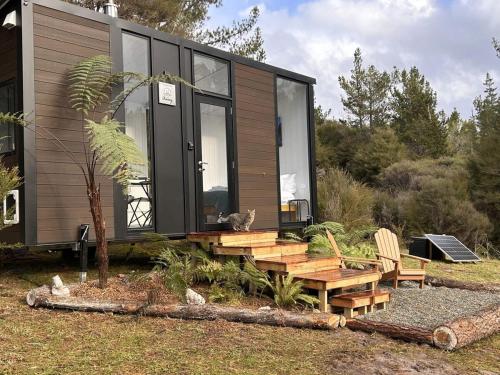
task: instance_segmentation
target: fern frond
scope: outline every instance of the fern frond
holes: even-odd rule
[[[126,189],[130,180],[135,178],[138,174],[137,167],[145,164],[145,159],[134,140],[123,132],[124,127],[116,120],[105,117],[98,123],[88,119],[85,127],[89,135],[90,149],[96,153],[97,157],[102,162],[101,169],[104,174],[111,176],[121,185]]]
[[[307,237],[311,237],[317,234],[326,234],[327,230],[331,232],[334,236],[341,235],[345,234],[345,230],[343,225],[339,223],[333,222],[326,222],[322,223],[316,224],[308,226],[304,230],[304,235]]]
[[[22,113],[4,113],[0,112],[0,124],[10,124],[18,126],[26,127],[31,125],[31,122],[30,122],[25,119],[25,115]]]
[[[110,56],[99,55],[82,60],[70,70],[68,77],[70,82],[70,91],[69,100],[72,107],[77,111],[83,113],[86,117],[89,112],[93,110],[105,101],[109,99],[113,76],[111,72],[112,66],[112,62]]]

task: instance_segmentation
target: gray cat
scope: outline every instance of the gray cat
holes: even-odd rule
[[[218,223],[225,223],[229,222],[231,224],[234,231],[249,231],[250,227],[253,222],[255,218],[255,209],[251,210],[248,210],[248,213],[235,213],[231,214],[226,217],[222,217],[222,212],[219,216]]]

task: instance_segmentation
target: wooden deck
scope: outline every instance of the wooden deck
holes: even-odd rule
[[[198,244],[217,255],[228,256],[249,256],[254,258],[257,268],[263,271],[271,271],[286,274],[292,274],[296,280],[302,280],[305,288],[317,290],[319,295],[321,312],[327,312],[330,308],[328,301],[328,291],[334,290],[337,294],[345,289],[366,285],[370,291],[374,291],[381,276],[379,269],[357,270],[341,268],[342,259],[336,255],[323,257],[307,255],[308,243],[282,241],[278,240],[278,231],[258,231],[242,232],[227,231],[217,232],[204,232],[192,233],[187,236],[188,241]]]
[[[244,244],[228,246],[215,245],[212,247],[214,254],[220,255],[237,256],[252,256],[256,259],[275,258],[284,256],[301,255],[305,255],[308,247],[307,243],[289,242],[276,241],[272,242],[267,242],[248,244]]]
[[[381,276],[380,272],[376,270],[366,270],[344,269],[338,268],[338,269],[319,271],[321,272],[298,274],[294,277],[303,281],[305,286],[310,289],[321,290],[326,290],[337,289],[356,286],[380,281]]]
[[[278,237],[278,231],[252,231],[246,232],[224,231],[214,231],[212,232],[197,232],[188,234],[187,239],[189,242],[210,245],[230,246],[245,245],[253,245],[262,244],[266,245],[275,244]]]
[[[334,269],[339,267],[341,262],[339,258],[331,256],[324,257],[317,257],[305,254],[305,251],[296,255],[287,255],[276,257],[272,257],[256,260],[256,267],[265,271],[272,271],[286,273],[308,273]]]

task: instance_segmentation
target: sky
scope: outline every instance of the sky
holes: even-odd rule
[[[251,6],[259,6],[262,12],[259,23],[264,35],[267,63],[317,78],[317,84],[315,88],[317,104],[321,104],[324,108],[331,108],[336,118],[344,115],[340,100],[342,93],[337,80],[340,75],[349,75],[355,48],[360,47],[365,65],[374,65],[380,70],[392,70],[394,66],[401,68],[417,67],[438,93],[438,107],[449,113],[456,107],[465,119],[472,115],[474,98],[482,93],[485,75],[488,71],[496,81],[500,83],[500,60],[496,56],[490,40],[495,36],[500,40],[500,0],[224,0],[222,8],[211,8],[209,26],[228,24],[247,15]]]

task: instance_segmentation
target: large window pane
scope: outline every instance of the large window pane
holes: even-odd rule
[[[195,54],[194,57],[194,68],[195,86],[201,90],[223,95],[229,96],[229,72],[228,63],[205,55]]]
[[[127,221],[129,229],[145,229],[153,227],[153,201],[151,171],[151,102],[150,91],[148,87],[143,87],[133,92],[127,99],[124,105],[125,111],[125,124],[126,134],[135,139],[139,148],[148,161],[147,165],[135,166],[140,173],[137,179],[129,182]],[[148,39],[124,33],[123,38],[123,71],[140,73],[150,75],[149,46]],[[132,87],[136,83],[132,81],[125,84],[125,89]]]
[[[229,214],[229,193],[228,176],[227,153],[226,122],[226,108],[219,106],[203,103],[200,104],[200,118],[202,151],[203,185],[203,212],[206,224],[217,224],[218,215],[222,213]]]
[[[284,222],[306,221],[310,210],[310,197],[309,141],[308,132],[308,110],[307,85],[284,79],[278,77],[277,84],[278,114],[278,138],[280,170],[281,202],[281,215]]]
[[[0,83],[0,113],[11,113],[15,112],[14,104],[15,100],[15,87],[13,83],[3,84]],[[14,130],[14,124],[6,124],[0,123],[0,154],[9,152],[14,151],[15,147]]]

